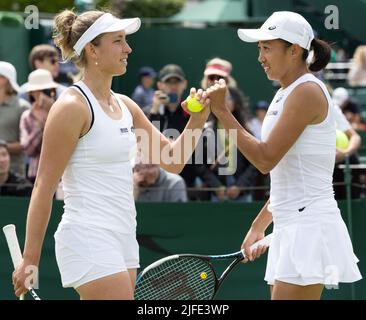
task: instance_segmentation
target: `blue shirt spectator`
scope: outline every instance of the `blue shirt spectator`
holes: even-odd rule
[[[156,76],[156,72],[150,67],[142,67],[139,72],[139,76],[140,84],[135,89],[132,95],[132,99],[141,107],[139,108],[143,108],[152,104],[153,97],[154,95],[154,91],[153,87]]]

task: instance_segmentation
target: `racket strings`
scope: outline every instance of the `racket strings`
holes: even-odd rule
[[[191,299],[198,300],[211,299],[215,290],[216,277],[210,265],[204,260],[192,257],[181,257],[169,260],[150,270],[141,277],[136,286],[135,297],[136,300],[186,300]]]

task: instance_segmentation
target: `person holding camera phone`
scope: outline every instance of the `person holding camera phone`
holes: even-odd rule
[[[143,109],[150,121],[167,137],[174,140],[184,129],[188,121],[189,116],[180,106],[183,94],[187,86],[187,82],[185,74],[180,66],[173,64],[167,64],[159,72],[157,85],[157,89],[154,94],[152,105]],[[218,193],[222,194],[221,183],[214,173],[202,162],[196,161],[196,157],[194,152],[189,163],[186,164],[180,175],[184,179],[188,192],[188,196],[190,200],[209,200],[206,192],[195,188],[197,183],[196,178],[198,177],[201,181],[203,186],[209,188],[218,188]],[[172,131],[177,129],[177,132]]]
[[[158,76],[157,89],[154,94],[151,106],[143,108],[149,119],[161,132],[163,132],[168,129],[175,129],[182,133],[188,121],[189,115],[179,106],[182,99],[182,96],[187,86],[187,82],[185,74],[180,66],[173,64],[168,64],[161,69]]]
[[[20,120],[20,141],[24,151],[29,158],[29,163],[27,175],[28,179],[32,182],[34,182],[36,176],[41,148],[42,143],[43,131],[49,111],[56,98],[56,89],[58,84],[53,81],[52,75],[48,70],[42,69],[37,69],[29,74],[28,81],[26,88],[31,104],[31,108],[23,113]]]

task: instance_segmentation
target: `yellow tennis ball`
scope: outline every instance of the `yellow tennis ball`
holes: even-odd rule
[[[346,134],[342,131],[337,129],[336,132],[336,148],[341,149],[347,149],[349,145],[349,140]]]
[[[190,96],[187,100],[187,109],[191,112],[199,112],[204,108],[202,104],[197,100],[194,98],[193,98]]]
[[[205,272],[201,272],[200,277],[203,281],[204,280],[207,278],[207,274]]]

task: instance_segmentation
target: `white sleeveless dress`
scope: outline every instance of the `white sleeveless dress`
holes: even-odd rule
[[[132,268],[139,268],[138,245],[136,239],[136,212],[133,194],[133,177],[131,161],[136,151],[136,141],[133,125],[133,119],[129,110],[119,98],[115,96],[122,111],[122,118],[118,120],[111,119],[104,111],[90,90],[83,82],[79,81],[72,87],[84,97],[90,109],[92,117],[92,124],[90,129],[79,141],[67,165],[62,178],[64,197],[64,213],[55,236],[56,244],[56,257],[64,287],[77,287],[90,281]]]
[[[307,285],[320,283],[329,286],[337,286],[339,282],[353,282],[362,278],[357,265],[358,260],[354,254],[351,241],[345,224],[342,218],[335,199],[332,184],[332,178],[335,161],[336,141],[334,108],[330,97],[325,85],[312,74],[305,74],[286,88],[278,91],[270,105],[263,123],[261,140],[265,141],[280,117],[287,98],[296,87],[302,83],[311,81],[318,84],[328,101],[328,112],[324,121],[318,124],[307,126],[295,143],[270,173],[271,182],[269,210],[273,215],[274,236],[269,250],[265,279],[272,286],[276,280],[299,285]]]

